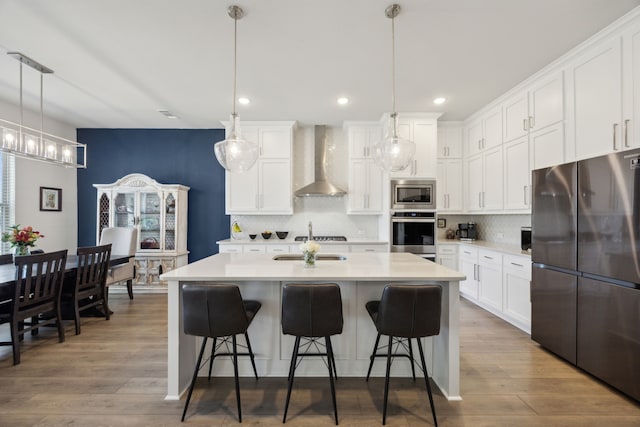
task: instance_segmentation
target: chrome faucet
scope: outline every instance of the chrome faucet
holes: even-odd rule
[[[309,221],[308,226],[308,238],[307,240],[309,241],[313,240],[312,222],[313,221]]]

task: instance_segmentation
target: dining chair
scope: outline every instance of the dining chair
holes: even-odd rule
[[[138,229],[134,227],[110,227],[103,229],[100,239],[100,245],[112,244],[111,254],[135,256],[138,236]],[[134,258],[132,256],[128,263],[110,267],[107,274],[106,286],[108,294],[108,287],[112,284],[118,283],[126,281],[129,298],[133,300],[133,281],[135,274]]]
[[[14,296],[11,301],[0,304],[0,324],[9,323],[11,332],[11,342],[1,342],[0,345],[13,345],[13,362],[15,366],[20,363],[20,342],[25,332],[36,332],[40,327],[55,323],[57,323],[59,342],[64,342],[65,337],[61,314],[60,301],[61,288],[66,264],[67,250],[42,254],[19,256],[15,256],[15,272]],[[39,319],[38,315],[48,313],[53,314],[47,318]],[[24,322],[30,318],[31,322]]]
[[[421,338],[439,334],[440,327],[442,288],[437,285],[398,285],[390,284],[385,286],[381,300],[367,302],[365,306],[377,330],[377,335],[370,361],[367,377],[368,382],[375,357],[387,357],[385,380],[382,424],[385,425],[386,421],[390,369],[393,358],[397,356],[409,357],[414,380],[415,376],[413,354],[411,343],[411,339],[416,339],[419,351],[421,365],[435,426],[438,426],[428,373],[425,361]],[[388,337],[387,354],[376,354],[381,334]],[[392,354],[394,342],[397,349],[404,347],[408,349],[409,354]]]
[[[64,284],[61,298],[64,303],[73,305],[73,317],[75,324],[75,330],[77,336],[81,331],[80,318],[80,312],[98,306],[102,306],[106,320],[110,320],[110,313],[106,298],[106,280],[111,251],[111,244],[88,247],[81,247],[77,249],[77,269],[75,282],[68,282]]]

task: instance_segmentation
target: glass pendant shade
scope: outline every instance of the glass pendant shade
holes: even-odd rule
[[[239,129],[239,119],[237,115],[231,115],[231,127],[226,139],[215,144],[214,149],[215,154],[218,161],[228,172],[242,173],[250,169],[255,163],[258,157],[258,148],[256,143],[248,141],[242,138]]]
[[[394,172],[400,171],[406,169],[410,164],[415,154],[416,146],[414,142],[400,137],[394,132],[390,132],[382,141],[374,145],[374,150],[373,157],[376,164],[385,171]]]

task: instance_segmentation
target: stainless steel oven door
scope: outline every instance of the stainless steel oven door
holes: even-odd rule
[[[435,217],[426,218],[391,217],[391,252],[408,252],[418,254],[436,254],[436,245],[435,241],[436,229],[436,218]]]

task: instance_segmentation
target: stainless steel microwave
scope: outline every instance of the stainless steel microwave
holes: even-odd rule
[[[423,179],[399,179],[391,181],[391,210],[436,210],[436,181]]]

